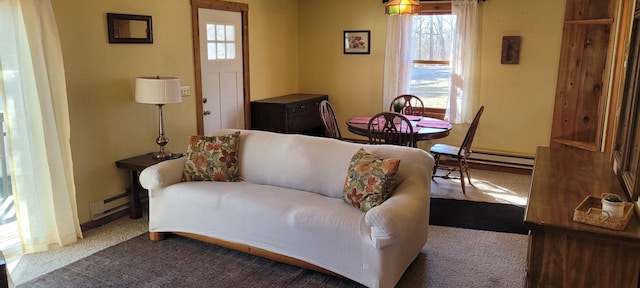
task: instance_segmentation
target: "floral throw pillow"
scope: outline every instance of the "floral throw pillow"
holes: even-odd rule
[[[361,148],[352,158],[350,164],[344,186],[343,193],[343,198],[345,202],[365,212],[374,207],[381,204],[391,196],[393,190],[398,169],[400,163],[400,159],[393,158],[387,159],[383,159],[373,154],[367,152]]]
[[[184,166],[183,175],[183,181],[224,181],[233,182],[238,181],[238,159],[239,137],[240,131],[231,134],[220,136],[191,136],[189,140],[189,144],[186,155],[187,159]]]

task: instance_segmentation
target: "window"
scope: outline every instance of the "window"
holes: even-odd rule
[[[410,93],[421,98],[426,107],[446,109],[450,86],[450,64],[453,42],[455,22],[455,17],[450,14],[435,14],[431,15],[418,15],[413,18],[413,62],[412,77],[410,87]]]
[[[207,34],[207,60],[218,60],[235,59],[235,28],[233,25],[217,24],[206,24]]]
[[[640,169],[638,169],[640,162],[640,122],[640,100],[637,96],[640,92],[640,48],[640,17],[637,10],[632,32],[632,38],[630,44],[626,79],[618,119],[618,128],[616,132],[614,151],[615,169],[623,187],[627,192],[632,200],[637,201],[640,193],[640,187],[638,180],[640,173]]]

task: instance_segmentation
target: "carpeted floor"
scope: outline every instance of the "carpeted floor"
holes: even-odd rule
[[[145,234],[104,250],[23,284],[17,287],[363,287],[352,281],[322,274],[182,237],[175,237],[159,242],[151,242]],[[523,287],[524,279],[527,237],[522,235],[434,226],[430,226],[430,237],[422,252],[410,266],[396,287]]]
[[[466,180],[466,194],[461,193],[460,179],[451,179],[435,178],[431,183],[431,197],[473,201],[478,202],[501,203],[522,206],[526,206],[531,179],[531,174],[518,174],[476,169],[471,169],[470,171],[472,186]],[[442,170],[437,173],[442,173]]]

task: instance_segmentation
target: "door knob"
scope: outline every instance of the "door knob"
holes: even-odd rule
[[[211,111],[207,109],[206,110],[205,109],[203,113],[206,117],[207,116],[211,114]]]

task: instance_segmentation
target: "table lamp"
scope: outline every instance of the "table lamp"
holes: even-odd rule
[[[152,104],[157,105],[159,109],[159,134],[156,140],[156,144],[160,147],[160,151],[152,153],[152,157],[156,159],[167,159],[173,156],[172,152],[166,151],[164,147],[169,141],[164,132],[163,107],[166,104],[181,102],[180,83],[180,79],[173,77],[157,77],[139,77],[136,79],[135,94],[135,100],[137,103]]]

